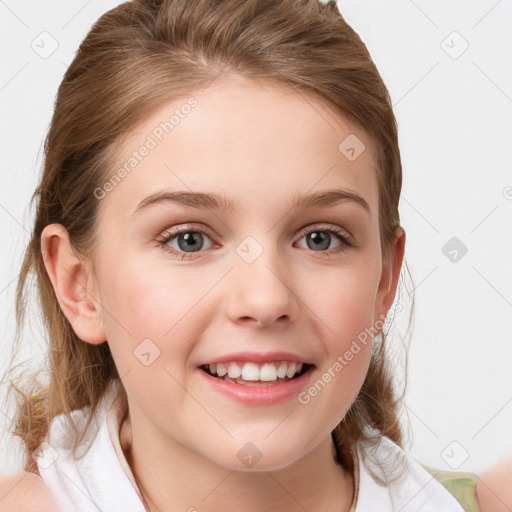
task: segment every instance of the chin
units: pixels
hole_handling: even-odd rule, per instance
[[[284,450],[282,445],[278,446],[274,444],[268,443],[264,446],[259,446],[255,443],[247,442],[240,447],[236,447],[235,450],[231,447],[218,456],[213,455],[212,462],[232,471],[251,473],[265,472],[282,470],[294,464],[302,455],[304,444],[293,446],[288,446]]]

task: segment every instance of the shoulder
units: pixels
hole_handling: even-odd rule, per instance
[[[466,512],[487,512],[480,508],[476,490],[477,482],[477,476],[472,473],[459,471],[452,471],[442,470],[420,463],[438,482],[442,484],[459,503]]]
[[[476,488],[478,499],[480,504],[481,512],[510,512],[512,509],[512,456],[479,475]]]
[[[512,512],[512,458],[509,458],[478,475],[471,473],[438,470],[421,464],[459,501],[466,511],[495,512]]]
[[[43,481],[41,477],[33,473],[26,472],[22,472],[17,474],[9,476],[0,476],[0,509],[5,511],[28,512],[56,512],[59,510],[49,490]]]

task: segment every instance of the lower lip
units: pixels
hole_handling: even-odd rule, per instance
[[[247,385],[224,381],[214,377],[199,368],[197,370],[205,381],[216,391],[224,395],[250,405],[269,405],[285,401],[299,394],[304,387],[309,379],[313,369],[313,365],[305,373],[294,379],[277,384]]]

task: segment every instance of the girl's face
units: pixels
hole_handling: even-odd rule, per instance
[[[378,191],[372,142],[366,134],[336,115],[317,97],[239,80],[215,81],[208,89],[159,109],[123,142],[112,180],[94,192],[100,202],[98,240],[94,276],[101,324],[128,396],[134,444],[138,439],[155,458],[181,453],[231,469],[260,471],[283,468],[330,444],[330,433],[344,416],[360,390],[369,365],[372,335],[382,327],[383,319],[393,300],[404,248],[399,246],[390,264],[383,267],[379,238]],[[285,372],[295,378],[280,378]]]

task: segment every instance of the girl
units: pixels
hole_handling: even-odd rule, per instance
[[[20,396],[16,429],[26,446],[26,471],[40,476],[61,511],[211,511],[243,509],[247,511],[478,511],[473,475],[445,473],[421,465],[402,450],[397,397],[386,359],[386,323],[400,305],[393,306],[403,261],[405,238],[398,212],[402,176],[396,124],[388,92],[362,41],[343,19],[334,3],[315,0],[132,0],[101,16],[81,45],[60,86],[45,150],[44,174],[36,191],[37,215],[18,284],[18,323],[23,321],[24,292],[29,272],[35,272],[49,343],[48,382],[31,389],[15,386]]]

